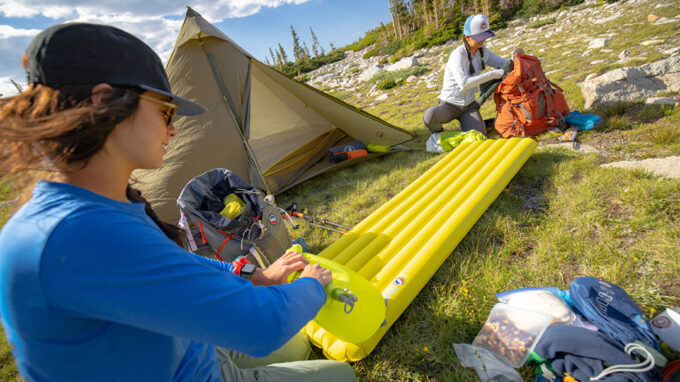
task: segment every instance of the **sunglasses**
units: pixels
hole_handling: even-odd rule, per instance
[[[156,98],[140,94],[139,98],[143,99],[163,105],[167,107],[167,109],[161,111],[163,115],[163,117],[166,122],[166,126],[170,126],[172,120],[175,115],[178,108],[178,105],[160,100]]]

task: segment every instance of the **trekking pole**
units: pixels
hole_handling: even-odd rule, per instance
[[[284,221],[285,221],[290,225],[291,229],[298,229],[299,227],[299,225],[295,224],[292,220],[291,216],[289,215],[287,211],[282,208],[278,208],[281,215]]]
[[[326,225],[330,225],[348,230],[351,230],[353,227],[334,222],[328,220],[324,218],[315,217],[310,215],[303,212],[297,212],[297,205],[298,204],[294,203],[287,209],[291,211],[290,215],[294,216],[319,224]]]
[[[305,220],[311,225],[338,233],[345,234],[346,232],[339,229],[340,228],[351,231],[352,227],[330,221],[326,219],[314,217],[308,214],[299,212],[297,210],[297,204],[293,203],[288,209],[290,211],[290,215],[295,217],[300,218]],[[339,227],[335,228],[329,227],[329,226]]]

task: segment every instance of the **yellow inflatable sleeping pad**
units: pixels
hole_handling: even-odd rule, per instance
[[[397,195],[358,224],[349,232],[325,249],[318,255],[343,265],[364,277],[380,291],[386,302],[385,322],[369,340],[354,344],[340,340],[312,321],[304,329],[313,344],[321,348],[329,359],[344,361],[357,361],[367,356],[457,245],[519,170],[533,152],[537,143],[528,137],[464,143],[451,152]]]

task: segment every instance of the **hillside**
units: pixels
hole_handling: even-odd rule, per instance
[[[635,0],[608,4],[590,1],[583,4],[527,20],[519,19],[510,22],[508,27],[497,32],[496,36],[488,41],[486,46],[498,55],[508,57],[515,48],[522,48],[528,54],[538,56],[549,79],[564,89],[571,108],[583,111],[584,100],[577,85],[590,75],[600,74],[618,68],[640,65],[680,54],[680,3],[676,0],[667,2]],[[349,103],[363,108],[399,126],[425,133],[418,113],[437,102],[436,98],[440,90],[444,67],[451,50],[459,45],[460,41],[450,41],[445,45],[417,51],[405,61],[414,60],[421,66],[390,73],[397,79],[404,78],[404,84],[396,88],[383,91],[375,89],[375,81],[383,77],[389,67],[389,56],[361,58],[371,47],[355,52],[347,51],[345,59],[326,66],[302,76],[308,84],[324,90]],[[485,117],[491,117],[493,106],[489,101],[482,110]],[[650,14],[664,17],[652,23],[647,19]],[[412,73],[420,73],[418,77],[407,78]]]

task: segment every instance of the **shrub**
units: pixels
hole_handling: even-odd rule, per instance
[[[386,46],[381,49],[380,48],[379,54],[382,55],[392,55],[398,51],[402,46],[402,42],[400,40],[396,40],[391,42]]]
[[[376,46],[366,52],[363,56],[364,59],[368,59],[372,57],[377,56],[380,50],[380,46]]]
[[[281,71],[289,77],[294,77],[299,74],[308,72],[316,69],[324,65],[332,63],[344,59],[344,52],[340,50],[335,50],[325,55],[311,58],[308,60],[300,60],[293,63],[289,62],[284,65]]]
[[[607,118],[615,116],[620,116],[625,114],[630,106],[628,103],[620,101],[615,103],[597,106],[592,112],[604,118]]]
[[[583,3],[583,0],[524,0],[521,9],[517,12],[524,17],[529,17],[540,14],[546,14],[558,9],[563,6],[570,6],[578,4]]]
[[[396,81],[390,78],[386,78],[378,83],[376,87],[379,90],[385,90],[393,88],[397,86],[397,85]]]
[[[500,13],[494,13],[489,17],[490,29],[495,31],[498,30],[503,29],[507,27],[507,21],[506,23],[503,17]]]
[[[666,116],[671,115],[673,112],[674,106],[670,105],[654,104],[646,104],[638,114],[639,117],[643,119],[657,119]]]

